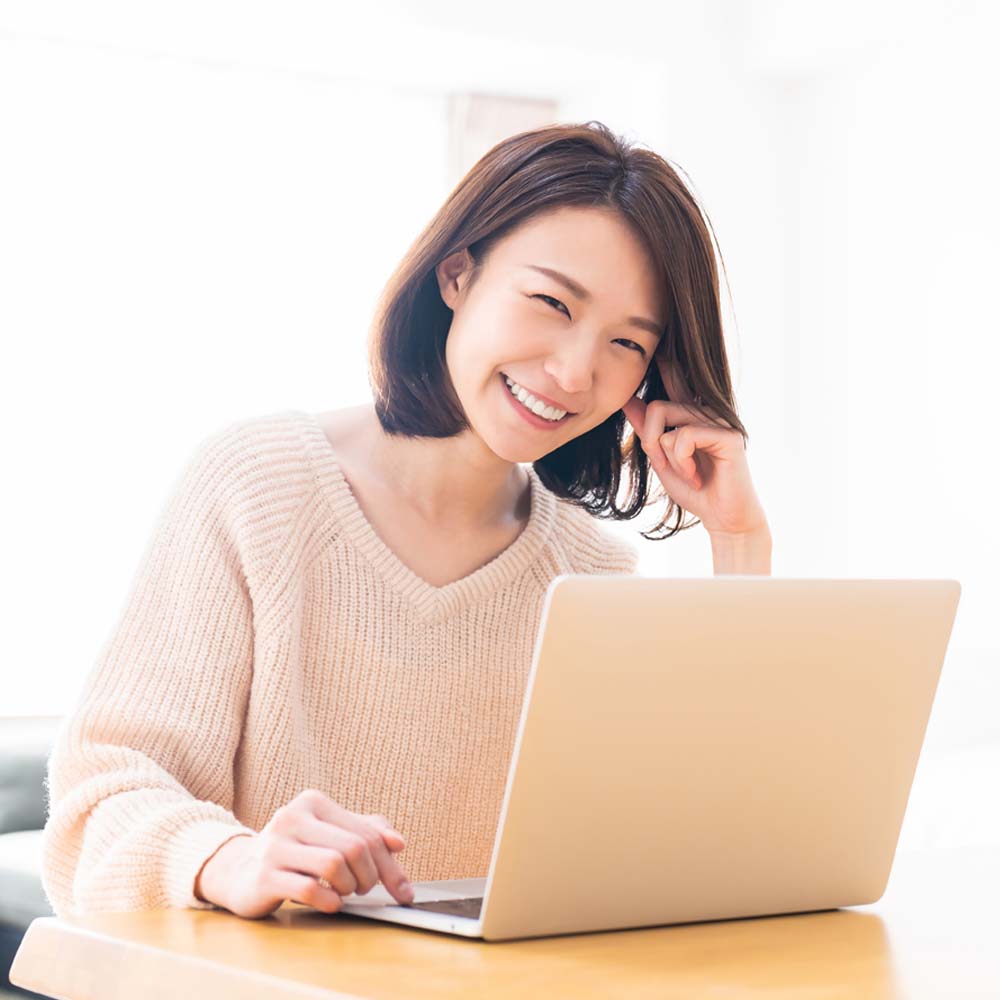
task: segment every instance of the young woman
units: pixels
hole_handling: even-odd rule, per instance
[[[770,533],[745,462],[746,433],[736,414],[720,320],[718,277],[709,230],[693,197],[665,159],[625,142],[599,123],[548,127],[512,136],[489,151],[468,173],[414,244],[385,289],[372,329],[369,355],[374,404],[314,415],[293,409],[232,423],[205,438],[177,484],[136,574],[125,609],[58,737],[49,765],[50,812],[44,835],[43,884],[57,915],[111,909],[220,906],[246,918],[264,916],[288,899],[335,913],[346,894],[367,892],[378,880],[402,903],[411,899],[406,880],[486,876],[544,593],[555,574],[634,572],[638,551],[600,526],[597,517],[632,518],[648,506],[654,476],[671,513],[692,512],[710,533],[716,572],[769,573]]]

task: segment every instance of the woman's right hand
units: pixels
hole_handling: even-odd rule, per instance
[[[243,917],[256,918],[270,914],[287,899],[330,913],[340,910],[343,896],[353,893],[366,894],[379,880],[403,906],[413,901],[413,891],[392,853],[404,849],[405,842],[382,815],[352,813],[316,789],[307,789],[277,811],[260,833],[239,835],[222,845],[203,867],[195,885],[195,895]],[[324,878],[332,888],[324,888],[317,879]]]

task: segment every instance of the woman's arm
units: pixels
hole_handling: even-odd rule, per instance
[[[43,886],[57,915],[108,910],[212,906],[194,895],[194,881],[205,860],[226,840],[239,832],[255,833],[233,815],[233,759],[240,737],[252,674],[253,614],[232,515],[232,470],[238,463],[238,439],[219,431],[204,441],[181,477],[142,559],[119,621],[86,680],[76,707],[61,726],[48,765],[49,814],[43,836]]]
[[[772,541],[769,528],[765,527],[755,532],[731,535],[718,533],[711,535],[714,574],[748,574],[771,575],[771,563]]]

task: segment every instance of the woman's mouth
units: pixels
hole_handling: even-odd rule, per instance
[[[530,394],[507,377],[503,372],[499,376],[503,385],[504,393],[514,407],[524,420],[534,427],[542,429],[551,429],[561,426],[574,414],[557,410],[553,407],[545,407],[540,413],[536,413],[531,407],[538,408],[538,402]],[[559,413],[563,414],[556,419],[548,419]],[[517,389],[517,395],[513,392]]]

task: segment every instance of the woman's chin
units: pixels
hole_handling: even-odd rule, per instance
[[[516,464],[532,463],[542,457],[537,448],[533,449],[528,449],[524,447],[514,447],[509,444],[505,446],[498,442],[490,448],[498,458],[504,461]]]
[[[508,462],[522,464],[532,464],[564,444],[564,440],[560,439],[559,443],[554,443],[548,448],[543,448],[536,443],[533,447],[527,446],[522,443],[506,442],[498,440],[489,445],[498,458]]]
[[[498,458],[506,462],[515,463],[527,463],[534,462],[544,454],[537,442],[526,441],[514,432],[504,428],[494,427],[489,434],[479,435],[482,442]]]

